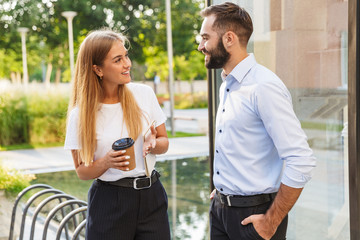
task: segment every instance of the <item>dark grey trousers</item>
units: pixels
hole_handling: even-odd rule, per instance
[[[251,215],[256,214],[261,214],[265,213],[270,206],[272,202],[271,201],[257,206],[251,207],[229,207],[221,203],[219,198],[217,194],[215,194],[214,198],[211,202],[210,211],[210,232],[211,240],[263,240],[255,230],[254,226],[251,224],[244,226],[241,223],[242,220]],[[286,240],[286,234],[288,217],[286,216],[282,222],[279,226],[275,234],[271,239],[274,240]]]
[[[120,187],[98,182],[95,180],[90,189],[88,195],[88,212],[86,227],[86,240],[93,240],[170,240],[170,232],[167,211],[168,205],[168,201],[166,193],[159,179],[150,188],[146,189],[138,190],[128,187]]]

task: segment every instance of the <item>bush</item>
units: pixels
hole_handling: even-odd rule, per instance
[[[31,174],[24,174],[18,171],[8,169],[0,165],[0,189],[4,189],[6,193],[13,195],[15,195],[22,191],[22,190],[30,185],[30,181],[36,178],[35,177],[35,176]]]
[[[40,95],[34,94],[29,97],[28,113],[29,115],[29,129],[30,143],[35,144],[42,144],[51,143],[62,142],[64,141],[66,126],[66,116],[68,104],[68,97],[58,94],[52,94]]]
[[[184,109],[203,108],[207,108],[208,104],[207,94],[204,92],[200,92],[195,94],[186,93],[188,94],[175,95],[174,99],[175,103],[175,108],[178,109]]]
[[[32,93],[26,94],[20,91],[14,91],[9,93],[5,93],[0,96],[0,145],[7,146],[17,144],[43,144],[60,142],[64,142],[66,119],[66,115],[68,103],[68,96],[64,96],[64,94],[52,93]]]
[[[177,109],[186,109],[203,108],[207,108],[208,106],[208,102],[207,93],[205,92],[198,92],[193,94],[189,93],[179,94],[175,94],[174,99],[174,108]],[[170,98],[168,94],[163,94],[165,95],[159,95],[157,96],[159,104],[162,105],[164,101],[169,101]]]
[[[29,121],[27,111],[27,99],[22,92],[18,91],[12,92],[5,92],[0,95],[0,145],[7,145],[23,143],[27,143],[29,140],[29,133],[28,135],[29,127]]]
[[[0,93],[0,146],[23,145],[44,145],[64,142],[66,130],[66,115],[69,98],[68,94],[60,91],[56,92],[50,91],[34,91],[27,93],[17,90],[11,91]],[[174,98],[175,102],[175,108],[179,109],[196,108],[206,108],[208,104],[207,96],[206,92],[198,92],[193,95],[189,93],[185,94],[176,94]],[[163,96],[158,96],[159,102],[169,98],[165,95]]]

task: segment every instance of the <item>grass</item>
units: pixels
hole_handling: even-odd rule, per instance
[[[342,131],[343,127],[343,125],[339,124],[331,124],[319,122],[311,122],[301,121],[301,125],[303,129],[310,129],[321,130],[325,131],[328,130],[332,129],[331,130],[339,132]]]
[[[42,143],[34,144],[17,144],[6,146],[0,146],[0,151],[14,150],[25,149],[30,149],[41,148],[54,147],[63,146],[63,142],[58,142],[54,143],[48,143],[40,144]],[[343,127],[341,124],[331,124],[314,122],[310,122],[302,121],[301,124],[303,129],[308,129],[327,130],[331,129],[335,131],[342,131]],[[175,133],[174,137],[171,133],[171,131],[167,131],[168,137],[171,138],[186,137],[205,136],[205,134],[194,133],[180,132],[175,132]]]
[[[64,143],[62,142],[59,142],[55,143],[48,143],[40,144],[42,143],[36,144],[17,144],[6,146],[0,146],[0,151],[8,151],[13,150],[30,149],[43,148],[54,147],[59,147],[64,145]],[[204,134],[191,133],[181,132],[175,132],[175,133],[174,137],[171,133],[171,131],[167,131],[168,137],[170,138],[185,137],[204,136],[206,135]]]
[[[192,133],[182,132],[175,132],[175,135],[173,135],[172,136],[171,131],[167,131],[168,137],[169,138],[187,137],[203,136],[205,136],[205,134]]]
[[[6,146],[0,146],[0,151],[18,150],[23,149],[33,149],[40,148],[57,147],[62,146],[65,144],[62,142],[59,142],[55,143],[48,143],[40,144],[42,143],[36,144],[26,144],[28,143],[22,144],[17,144]]]

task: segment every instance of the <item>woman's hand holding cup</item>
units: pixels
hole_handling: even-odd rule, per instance
[[[135,156],[134,151],[134,140],[131,138],[123,138],[114,142],[112,146],[112,150],[109,152],[110,160],[114,168],[125,171],[133,170],[136,166]]]
[[[116,150],[110,150],[105,156],[104,160],[106,165],[107,165],[107,168],[113,168],[118,169],[124,171],[128,171],[129,169],[129,162],[130,156],[126,154],[126,150],[114,151]]]

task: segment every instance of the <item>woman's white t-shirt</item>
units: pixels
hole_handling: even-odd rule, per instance
[[[136,168],[130,171],[122,171],[111,167],[98,178],[104,181],[114,181],[126,177],[135,177],[145,175],[145,168],[142,150],[143,146],[143,135],[147,127],[152,121],[156,122],[155,128],[166,121],[166,117],[159,105],[156,97],[153,91],[150,87],[143,84],[129,83],[126,85],[134,96],[146,119],[142,120],[143,128],[143,134],[135,140],[134,148],[136,163]],[[123,122],[123,111],[120,103],[115,104],[102,104],[97,114],[96,125],[96,129],[97,147],[94,156],[94,161],[105,156],[107,152],[111,150],[113,142],[121,138],[129,137],[124,120]],[[70,113],[68,121],[64,148],[71,150],[81,149],[78,139],[78,109],[76,106]]]

